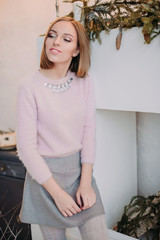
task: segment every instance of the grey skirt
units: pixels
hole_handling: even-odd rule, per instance
[[[84,223],[90,219],[96,216],[104,214],[104,210],[100,195],[96,183],[95,179],[92,175],[92,186],[96,194],[96,201],[95,205],[88,209],[82,211],[70,217],[64,217],[60,212],[56,206],[50,194],[27,173],[26,174],[23,195],[23,199],[20,214],[20,218],[21,222],[34,224],[45,225],[60,228],[70,228],[78,226]],[[49,158],[44,157],[54,177],[57,182],[67,193],[71,195],[76,202],[76,192],[80,182],[81,170],[81,153],[80,151],[68,156]]]

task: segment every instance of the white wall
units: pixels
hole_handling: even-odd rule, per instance
[[[95,171],[94,173],[100,190],[106,213],[107,224],[109,228],[113,226],[121,217],[125,205],[128,205],[132,197],[137,194],[137,172],[136,149],[136,120],[134,112],[120,111],[102,110],[98,109],[96,112],[97,120],[97,128],[96,135],[97,133],[96,144],[96,154]]]
[[[142,33],[142,28],[136,28],[138,27],[123,31],[121,47],[119,51],[116,48],[116,38],[118,34],[118,29],[111,30],[108,36],[104,31],[101,33],[102,43],[101,45],[96,41],[92,43],[92,62],[91,71],[96,80],[97,100],[97,108],[116,110],[121,110],[141,112],[151,112],[160,113],[160,96],[159,91],[160,87],[159,74],[159,68],[160,56],[159,52],[160,46],[160,38],[158,37],[153,40],[150,44],[144,44],[144,41]]]
[[[0,64],[1,68],[0,75],[0,107],[1,111],[0,116],[0,129],[4,130],[8,130],[10,128],[15,129],[15,123],[16,95],[17,85],[22,77],[31,72],[37,69],[38,64],[37,53],[37,37],[41,34],[45,33],[49,25],[56,17],[55,4],[55,0],[26,0],[14,0],[16,1],[8,0],[0,0],[0,29],[1,33],[0,44]],[[72,4],[67,4],[60,0],[60,16],[62,16],[69,13],[72,8]]]

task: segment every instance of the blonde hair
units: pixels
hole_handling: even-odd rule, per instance
[[[46,33],[44,41],[42,50],[41,55],[40,67],[43,69],[50,69],[54,67],[54,63],[49,60],[46,54],[45,45],[48,34],[54,24],[60,21],[64,21],[71,22],[75,28],[77,35],[78,42],[77,45],[79,49],[79,54],[75,57],[73,57],[70,65],[69,68],[72,72],[75,72],[76,76],[80,77],[84,77],[87,75],[89,67],[90,67],[90,44],[89,39],[84,28],[80,22],[74,20],[73,18],[69,17],[59,17],[61,18],[57,18],[54,22],[52,22],[48,29],[47,33]]]

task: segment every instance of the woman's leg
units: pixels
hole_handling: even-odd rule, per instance
[[[66,230],[61,228],[55,228],[42,225],[40,225],[40,228],[42,232],[44,239],[45,240],[66,240],[65,234]]]
[[[98,240],[102,239],[104,240],[108,240],[107,226],[106,225],[105,216],[103,215],[99,216],[97,216],[89,220],[85,223],[81,225],[78,227],[81,234],[83,240]]]

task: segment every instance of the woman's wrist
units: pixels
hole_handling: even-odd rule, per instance
[[[92,174],[93,168],[93,164],[89,163],[82,163],[81,176],[80,182],[80,186],[85,187],[87,186],[91,186],[92,180]]]

